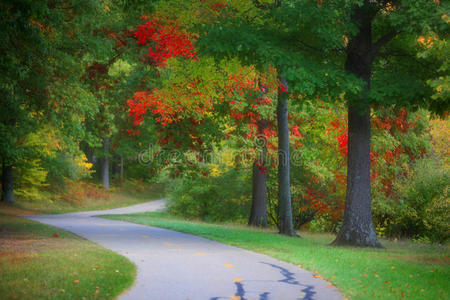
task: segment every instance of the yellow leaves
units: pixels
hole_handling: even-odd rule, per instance
[[[202,252],[197,252],[194,254],[201,256],[207,256],[207,254]]]
[[[169,242],[164,242],[164,245],[169,246],[174,246],[174,244]]]
[[[88,160],[85,154],[84,153],[79,156],[80,157],[75,158],[75,161],[76,165],[80,167],[84,172],[89,173],[91,169],[93,166],[93,164],[88,162]]]
[[[438,39],[437,38],[436,36],[423,37],[425,36],[420,36],[417,40],[418,43],[428,48],[432,46],[434,41]]]
[[[223,264],[228,268],[235,268],[235,266],[231,264],[225,263],[227,264]]]
[[[347,36],[345,35],[344,36],[343,34],[342,39],[343,37],[344,47],[347,47],[349,40]]]
[[[243,279],[241,278],[235,278],[234,277],[233,282],[239,282],[239,283],[243,281]]]

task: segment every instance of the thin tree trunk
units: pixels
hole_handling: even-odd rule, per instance
[[[268,127],[268,120],[260,120],[258,123],[258,135],[255,143],[259,153],[253,164],[252,177],[253,182],[252,195],[252,202],[251,213],[248,224],[249,226],[266,227],[267,225],[267,189],[266,185],[267,177],[266,157],[267,151],[267,141],[263,135],[264,130]]]
[[[110,185],[109,178],[109,138],[104,138],[103,141],[103,157],[102,159],[100,175],[101,175],[101,180],[103,187],[107,190],[109,190]]]
[[[278,186],[279,228],[280,233],[291,236],[296,236],[293,226],[290,186],[290,177],[289,136],[288,113],[288,88],[286,80],[284,78],[280,78],[280,82],[283,88],[279,88],[278,95],[277,113],[278,131],[278,156],[279,160],[278,165]]]
[[[113,160],[111,164],[111,174],[114,179],[116,178],[120,171],[120,166],[119,168],[120,160],[120,156],[115,155]]]
[[[2,201],[9,204],[13,204],[14,203],[13,182],[13,166],[11,165],[6,165],[4,162],[2,165]]]
[[[120,157],[120,181],[123,182],[124,180],[124,160],[122,154]]]
[[[344,245],[382,247],[377,237],[373,226],[371,204],[370,175],[370,138],[371,134],[370,115],[370,107],[365,96],[370,89],[371,65],[373,58],[372,44],[371,21],[374,15],[368,8],[367,2],[363,7],[356,9],[353,16],[354,20],[360,24],[360,32],[350,40],[347,50],[346,70],[352,73],[366,82],[366,90],[355,99],[348,104],[348,150],[346,202],[343,223],[333,245]]]

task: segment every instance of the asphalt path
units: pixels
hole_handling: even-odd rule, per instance
[[[53,215],[25,216],[30,219],[61,228],[97,243],[126,257],[137,265],[138,271],[135,284],[118,299],[135,300],[183,300],[256,299],[260,300],[319,299],[327,300],[342,299],[342,295],[336,288],[317,276],[294,265],[277,260],[268,256],[237,248],[196,236],[170,230],[96,217],[96,215],[115,214],[125,214],[165,209],[165,199],[127,207],[107,210]]]

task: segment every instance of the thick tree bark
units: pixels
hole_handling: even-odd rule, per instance
[[[2,201],[6,203],[10,204],[14,203],[13,184],[13,166],[11,165],[7,165],[3,162],[2,169]]]
[[[103,187],[107,190],[109,190],[110,185],[109,178],[109,138],[104,138],[103,141],[103,155],[100,166],[100,174],[101,180]]]
[[[253,164],[252,177],[253,175],[252,202],[251,213],[248,224],[250,226],[267,227],[267,190],[266,186],[267,174],[265,169],[266,167],[267,142],[262,134],[268,126],[268,120],[260,120],[258,123],[258,136],[255,143],[259,153]]]
[[[348,110],[348,149],[346,207],[342,226],[335,240],[332,245],[349,245],[367,247],[382,247],[377,237],[373,226],[371,204],[370,177],[370,137],[371,133],[370,116],[370,106],[365,96],[370,88],[371,68],[373,57],[373,52],[371,26],[371,21],[374,15],[374,11],[370,10],[370,4],[366,3],[363,7],[356,9],[353,16],[354,20],[360,24],[360,32],[350,40],[347,49],[347,58],[345,66],[346,70],[354,74],[366,82],[366,88],[356,100],[349,101]]]
[[[288,88],[286,80],[284,78],[280,78],[280,83],[285,87],[279,88],[278,95],[277,113],[278,135],[278,186],[279,230],[281,234],[292,236],[296,236],[293,226],[290,185],[290,172],[289,139],[288,110]]]

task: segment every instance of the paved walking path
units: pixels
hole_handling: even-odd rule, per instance
[[[325,281],[298,267],[263,255],[199,237],[169,230],[94,217],[101,214],[124,214],[165,209],[165,199],[122,208],[99,211],[39,216],[26,216],[31,219],[67,230],[121,254],[133,261],[138,267],[137,279],[133,287],[122,295],[119,299],[141,300],[183,300],[256,299],[260,300],[271,299],[278,300],[301,299],[322,299],[327,300],[342,299],[342,295]]]

